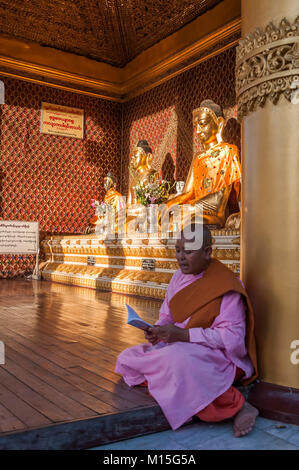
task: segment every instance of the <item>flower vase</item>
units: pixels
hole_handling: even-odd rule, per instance
[[[157,211],[157,206],[154,204],[149,204],[151,205],[147,206],[147,233],[154,233],[158,232],[158,228]]]

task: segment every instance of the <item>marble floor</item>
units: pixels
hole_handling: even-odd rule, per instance
[[[287,424],[258,417],[255,427],[248,435],[241,438],[235,438],[233,434],[232,422],[218,423],[194,423],[183,427],[176,431],[170,430],[139,437],[93,448],[92,450],[201,450],[299,450],[299,426]]]

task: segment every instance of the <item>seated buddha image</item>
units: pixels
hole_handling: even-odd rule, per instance
[[[113,212],[114,217],[115,231],[117,228],[118,222],[118,218],[120,209],[125,207],[124,199],[121,193],[116,190],[116,179],[112,173],[109,171],[104,179],[104,188],[106,192],[104,198],[103,202],[110,207]],[[91,227],[90,232],[94,232],[97,233],[103,231],[107,222],[107,215],[109,218],[109,214],[105,215],[101,214],[96,214],[90,221],[90,225]]]
[[[127,203],[128,206],[138,203],[135,189],[137,184],[144,182],[150,182],[156,179],[158,179],[159,175],[157,171],[151,167],[151,163],[153,158],[152,150],[146,140],[140,140],[137,144],[133,151],[130,161],[129,169],[132,177],[132,182],[129,188],[128,198]]]
[[[111,172],[108,172],[105,178],[104,179],[104,188],[106,192],[105,195],[104,199],[104,203],[108,204],[113,207],[116,211],[119,211],[123,206],[123,197],[121,193],[116,190],[116,180],[114,176]]]
[[[149,146],[147,140],[139,140],[135,148],[134,148],[132,156],[130,160],[129,170],[131,175],[131,183],[129,187],[127,203],[127,208],[126,227],[127,233],[138,231],[143,231],[142,227],[144,222],[144,211],[145,207],[141,205],[136,194],[136,186],[145,183],[151,183],[159,178],[159,174],[155,169],[150,166],[153,159],[152,149]],[[135,222],[132,225],[131,222]]]
[[[237,201],[239,197],[241,176],[241,168],[238,149],[235,145],[224,142],[222,137],[222,133],[224,125],[224,119],[221,107],[210,100],[206,100],[201,103],[200,107],[193,111],[193,124],[201,144],[203,150],[198,154],[194,156],[189,172],[183,192],[166,202],[167,208],[167,212],[172,213],[171,208],[176,205],[180,205],[187,204],[200,209],[203,217],[203,222],[213,228],[220,228],[225,225],[228,215],[228,202],[231,194],[234,190]],[[165,211],[163,218],[167,215]]]

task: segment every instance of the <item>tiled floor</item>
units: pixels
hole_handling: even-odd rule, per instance
[[[215,424],[203,423],[194,423],[183,427],[176,431],[167,431],[139,437],[94,448],[93,450],[299,450],[299,426],[287,424],[258,417],[255,427],[248,435],[240,438],[235,438],[233,434],[232,422],[219,423]]]

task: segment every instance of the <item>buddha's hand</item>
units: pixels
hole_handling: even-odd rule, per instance
[[[166,324],[168,325],[158,326],[154,326],[153,330],[153,334],[159,339],[157,340],[163,341],[167,343],[171,343],[180,341],[181,342],[189,342],[189,330],[187,329],[180,328],[172,324]]]

